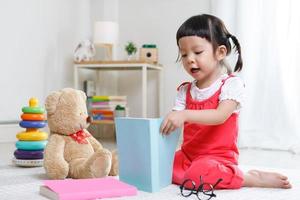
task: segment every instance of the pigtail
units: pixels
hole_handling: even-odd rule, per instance
[[[236,50],[238,54],[238,57],[237,62],[234,69],[234,72],[238,72],[242,70],[243,63],[241,53],[241,48],[237,38],[234,36],[230,34],[229,33],[228,37],[231,38],[235,46]]]

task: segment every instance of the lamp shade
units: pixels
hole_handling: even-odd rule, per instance
[[[93,40],[94,44],[116,44],[118,41],[118,34],[119,28],[117,23],[116,22],[108,21],[96,21],[94,25],[94,35]]]

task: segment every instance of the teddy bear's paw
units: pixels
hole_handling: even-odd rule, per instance
[[[112,156],[110,152],[106,149],[100,149],[91,157],[93,157],[93,161],[90,166],[90,170],[92,174],[92,176],[96,178],[103,177],[108,175],[110,171],[112,162]]]

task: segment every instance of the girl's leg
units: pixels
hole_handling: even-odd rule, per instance
[[[217,160],[216,158],[207,156],[199,159],[192,162],[192,164],[188,170],[186,171],[184,179],[191,179],[196,183],[196,187],[198,187],[200,182],[200,175],[201,175],[204,182],[212,184],[216,183],[216,181],[220,178],[222,178],[222,180],[216,187],[216,189],[237,189],[241,187],[242,187],[243,179],[243,174],[237,166],[231,163],[225,161]]]
[[[256,170],[251,170],[244,174],[244,181],[243,186],[246,187],[257,187],[276,188],[282,188],[287,189],[291,188],[291,185],[287,177],[281,174],[272,172],[267,172]]]
[[[176,152],[175,155],[173,166],[172,182],[175,184],[179,185],[183,183],[185,172],[187,170],[191,163],[190,162],[185,156],[181,150],[180,150]]]

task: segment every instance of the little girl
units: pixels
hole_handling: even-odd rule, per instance
[[[192,76],[195,80],[189,83],[184,83],[179,86],[175,106],[172,111],[166,117],[161,126],[161,133],[167,134],[184,125],[184,130],[183,143],[180,150],[176,152],[173,169],[173,183],[181,185],[184,180],[191,179],[199,186],[200,176],[202,177],[204,182],[214,184],[220,177],[223,180],[215,187],[226,189],[236,189],[243,186],[248,187],[292,188],[286,176],[276,173],[266,172],[254,170],[244,173],[238,168],[238,156],[239,154],[237,146],[238,126],[238,116],[244,100],[244,85],[242,80],[238,77],[231,74],[230,68],[226,66],[224,59],[232,50],[230,40],[234,43],[238,56],[234,72],[239,72],[242,68],[242,61],[240,45],[236,37],[230,34],[221,20],[216,17],[211,15],[205,14],[191,17],[181,25],[177,33],[176,37],[182,63],[188,74]],[[223,73],[225,68],[227,68],[227,73]]]

